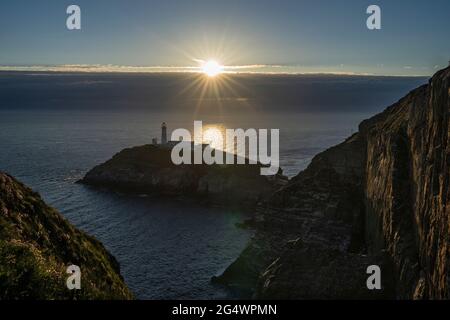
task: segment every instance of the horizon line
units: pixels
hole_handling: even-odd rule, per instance
[[[62,64],[58,65],[0,65],[0,72],[38,72],[61,73],[130,73],[143,74],[180,73],[190,73],[201,74],[203,68],[194,66],[133,66],[106,64]],[[287,71],[287,69],[295,69],[306,68],[301,66],[297,66],[257,64],[251,65],[223,66],[222,74],[243,74],[266,75],[320,75],[353,76],[393,77],[431,77],[431,74],[388,74],[365,72],[325,70],[323,71]]]

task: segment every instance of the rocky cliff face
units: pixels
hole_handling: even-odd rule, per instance
[[[270,178],[260,175],[260,165],[174,165],[171,159],[171,149],[163,146],[146,145],[123,150],[106,162],[97,166],[88,172],[81,182],[89,185],[106,187],[123,191],[151,194],[190,197],[196,197],[203,200],[212,201],[223,204],[254,204],[271,194],[278,186],[286,181],[281,175]]]
[[[450,206],[449,202],[450,134],[449,128],[450,102],[450,67],[437,73],[428,84],[418,88],[380,114],[361,123],[359,132],[341,144],[316,156],[310,166],[273,195],[264,205],[258,208],[254,223],[257,233],[239,258],[215,281],[242,290],[257,298],[318,299],[336,298],[340,299],[353,298],[450,299]],[[382,290],[368,290],[366,286],[366,268],[370,265],[379,265],[382,272]]]
[[[385,111],[384,118],[373,123],[363,124],[368,126],[365,197],[366,205],[366,235],[369,248],[371,252],[386,248],[396,270],[397,295],[402,298],[450,298],[450,237],[450,196],[449,190],[450,146],[449,116],[450,112],[450,68],[436,74],[427,86],[419,88],[411,93],[394,106]]]
[[[6,174],[0,172],[0,300],[12,299],[129,299],[133,296],[126,286],[120,274],[119,265],[113,256],[108,253],[100,242],[73,227],[54,209],[46,205],[41,199],[39,195]],[[67,290],[66,281],[69,275],[66,271],[67,267],[74,264],[81,268],[81,290]]]

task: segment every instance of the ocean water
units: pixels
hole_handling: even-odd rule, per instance
[[[379,107],[364,105],[358,98],[353,106],[334,110],[316,110],[312,107],[294,111],[291,104],[296,91],[315,90],[317,97],[325,93],[311,87],[311,83],[293,85],[285,81],[293,88],[287,103],[279,96],[279,104],[261,109],[252,108],[230,112],[213,112],[205,106],[207,112],[200,112],[185,105],[183,99],[174,101],[181,112],[176,112],[173,106],[160,105],[151,99],[151,91],[161,100],[161,91],[171,93],[174,89],[171,84],[161,89],[154,78],[149,86],[141,87],[140,82],[149,81],[141,76],[123,79],[113,75],[105,81],[104,75],[94,76],[65,75],[56,77],[0,74],[0,170],[8,172],[40,193],[45,201],[56,208],[73,224],[99,239],[118,260],[126,282],[139,299],[204,299],[235,298],[232,293],[210,284],[210,278],[221,273],[240,253],[252,235],[251,231],[236,228],[236,223],[242,221],[248,213],[228,209],[207,207],[149,197],[129,196],[96,189],[74,183],[92,167],[107,160],[123,148],[150,143],[153,137],[160,137],[160,126],[163,121],[167,122],[170,131],[176,128],[192,128],[194,120],[202,120],[205,125],[224,128],[280,128],[280,161],[285,174],[291,177],[307,166],[313,156],[323,150],[342,141],[357,130],[358,123],[393,102],[424,79],[396,79],[386,85],[384,81],[362,79],[368,101],[375,99],[372,92],[387,86],[389,94],[383,91]],[[340,79],[345,84],[341,94],[334,92],[336,105],[342,105],[350,91],[362,85],[354,80]],[[278,84],[265,79],[263,84],[268,88],[274,87],[273,95],[279,95]],[[223,99],[207,102],[213,107],[227,108]],[[127,88],[118,94],[106,94],[114,91],[115,81],[123,88],[127,82]],[[142,100],[132,98],[144,95],[140,90],[144,90],[148,100],[147,107],[143,107]],[[319,86],[330,86],[329,79],[315,80]],[[199,107],[198,100],[188,100],[192,105]],[[240,94],[238,101],[247,99]]]

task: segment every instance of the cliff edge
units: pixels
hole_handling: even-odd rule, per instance
[[[34,300],[99,299],[129,299],[133,298],[120,273],[120,268],[118,263],[99,241],[72,226],[54,209],[45,204],[38,194],[34,192],[7,174],[0,172],[0,300],[30,299]],[[81,268],[81,290],[67,290],[66,281],[69,276],[66,272],[67,266],[76,265]]]

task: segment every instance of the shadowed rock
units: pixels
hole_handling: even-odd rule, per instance
[[[174,165],[171,159],[171,149],[160,145],[145,145],[122,150],[106,162],[95,167],[87,173],[81,182],[88,185],[105,187],[116,190],[128,192],[170,196],[189,197],[222,204],[233,205],[253,205],[267,197],[276,189],[288,181],[280,173],[272,177],[260,176],[261,164],[223,165],[196,165],[192,164]]]
[[[275,193],[269,200],[257,209],[253,223],[257,233],[237,260],[219,277],[212,280],[243,291],[256,298],[319,299],[340,299],[355,298],[372,299],[387,298],[410,299],[450,299],[450,180],[450,67],[435,74],[428,84],[418,88],[380,114],[361,123],[359,132],[342,143],[316,156],[308,168]],[[371,291],[366,288],[366,268],[371,264],[380,265],[382,272],[382,290]]]

